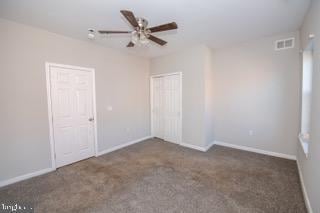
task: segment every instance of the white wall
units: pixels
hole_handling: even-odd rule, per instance
[[[205,60],[209,50],[206,46],[200,45],[176,53],[152,59],[151,62],[151,75],[161,74],[165,73],[182,72],[182,112],[183,116],[182,127],[182,142],[185,143],[202,147],[206,147],[205,124],[205,86],[204,73],[206,64]]]
[[[204,117],[205,123],[205,140],[206,146],[208,146],[213,143],[215,139],[214,136],[214,76],[212,60],[212,50],[208,48],[205,48],[205,59],[204,76],[204,80],[205,86],[204,90],[205,96],[205,115],[204,113],[205,119]]]
[[[149,88],[149,60],[120,53],[115,50],[105,48],[86,42],[76,40],[27,26],[0,19],[0,70],[1,74],[0,83],[0,97],[1,101],[0,112],[0,181],[50,167],[49,131],[47,106],[45,62],[49,62],[95,68],[96,72],[98,139],[99,151],[103,150],[137,139],[150,135]],[[109,105],[113,106],[113,112],[106,111]]]
[[[288,34],[265,38],[228,48],[215,50],[213,54],[214,86],[214,131],[216,140],[237,145],[245,146],[280,153],[292,155],[296,155],[297,145],[296,141],[299,130],[299,90],[300,84],[299,41],[299,37],[298,33],[290,33]],[[296,45],[294,49],[279,51],[274,50],[274,40],[290,37],[296,37]],[[253,130],[253,136],[249,135],[249,130]]]
[[[320,93],[320,0],[313,0],[309,11],[304,21],[304,23],[301,29],[301,48],[303,49],[307,47],[309,34],[315,34],[314,45],[314,55],[313,88],[312,101],[311,124],[311,130],[308,159],[306,158],[300,145],[298,149],[298,161],[301,169],[304,182],[309,199],[314,213],[320,212],[320,204],[319,200],[320,194],[320,169],[319,165],[320,159]]]

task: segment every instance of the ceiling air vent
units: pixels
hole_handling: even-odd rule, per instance
[[[283,50],[287,49],[294,48],[294,38],[287,38],[289,39],[277,40],[275,43],[275,50]]]

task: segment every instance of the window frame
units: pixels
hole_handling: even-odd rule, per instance
[[[314,47],[313,49],[314,45],[313,37],[309,39],[307,46],[302,52],[302,71],[301,94],[301,98],[300,102],[301,106],[300,123],[300,132],[298,137],[303,150],[306,156],[307,157],[308,157],[310,141],[311,122],[312,98],[313,87],[312,83],[313,83],[314,61],[314,51],[313,53]],[[305,70],[305,63],[308,63],[309,60],[309,65],[310,69],[309,70]],[[305,79],[307,75],[308,80],[309,84],[305,86]],[[310,91],[309,92],[309,98],[306,97],[306,90]],[[310,56],[310,58],[305,58],[306,54]],[[305,122],[306,118],[308,120],[307,125]],[[307,104],[308,108],[304,108]],[[306,104],[305,101],[309,101]]]

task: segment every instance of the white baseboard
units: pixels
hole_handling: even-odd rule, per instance
[[[272,156],[282,158],[293,160],[294,160],[298,159],[295,157],[297,156],[291,155],[280,153],[269,151],[258,149],[250,147],[245,146],[237,145],[232,144],[219,141],[215,141],[214,144],[217,145],[228,147],[241,150],[258,153],[261,154]]]
[[[215,141],[212,141],[211,143],[206,146],[205,151],[208,151],[215,143]]]
[[[180,143],[181,146],[193,149],[204,152],[206,151],[206,148],[204,147],[202,147],[190,144],[184,143]]]
[[[128,142],[124,144],[118,145],[114,147],[104,150],[100,152],[98,152],[97,156],[99,156],[115,151],[131,145],[141,142],[148,139],[152,138],[152,136],[148,136],[132,141]]]
[[[47,168],[42,170],[30,173],[16,177],[7,180],[1,181],[0,182],[0,187],[6,186],[14,183],[28,179],[34,177],[45,174],[56,170],[53,168]],[[148,137],[141,138],[134,141],[129,142],[112,148],[99,152],[97,156],[98,156],[114,151],[125,147],[142,141],[146,140],[151,138],[151,136],[146,136]]]
[[[212,141],[206,148],[207,150],[205,151],[207,151],[213,146],[215,141]]]
[[[304,182],[302,171],[298,160],[297,159],[298,174],[299,172],[300,181],[302,189],[304,199],[307,209],[308,213],[313,213],[313,212],[310,201],[308,195]]]
[[[0,182],[0,187],[6,186],[14,183],[29,179],[33,177],[45,174],[51,172],[55,170],[54,168],[48,168],[34,172],[19,176],[6,180]]]
[[[215,142],[211,142],[210,144],[205,147],[198,146],[186,143],[180,143],[180,145],[188,148],[194,149],[200,151],[205,152],[211,148],[212,145],[213,147],[214,143]]]

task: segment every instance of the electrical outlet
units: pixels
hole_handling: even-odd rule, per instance
[[[254,131],[253,130],[249,130],[249,136],[253,136],[254,135]]]

